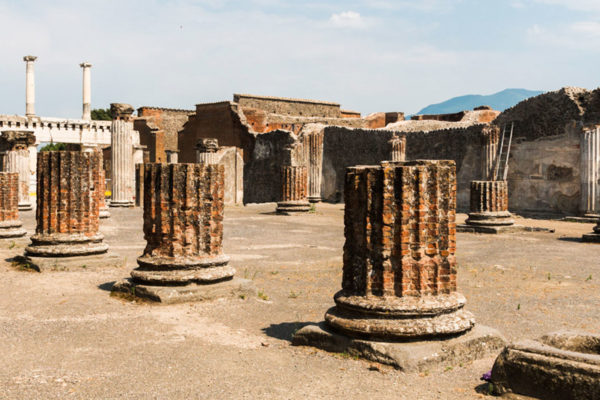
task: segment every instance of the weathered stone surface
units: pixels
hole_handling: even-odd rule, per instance
[[[136,295],[163,302],[173,302],[198,300],[231,292],[242,293],[247,289],[233,289],[237,285],[230,283],[221,288],[209,289],[208,285],[218,286],[232,279],[236,270],[228,265],[229,258],[222,253],[224,196],[224,169],[222,165],[195,164],[171,164],[149,163],[144,165],[144,235],[147,242],[143,255],[138,258],[138,267],[131,272],[131,279],[115,286],[114,291],[129,291]],[[250,284],[242,281],[244,287]]]
[[[402,136],[395,136],[389,141],[390,147],[390,160],[395,162],[396,161],[405,161],[406,155],[406,137]]]
[[[24,250],[28,256],[56,257],[77,256],[104,253],[108,250],[108,244],[102,243],[103,235],[98,232],[99,222],[99,198],[94,178],[97,174],[98,163],[93,161],[93,153],[73,151],[47,151],[38,153],[37,166],[37,189],[36,232],[31,238],[32,244]]]
[[[331,331],[326,324],[322,323],[318,325],[309,325],[302,328],[294,335],[292,345],[310,345],[330,352],[343,353],[392,366],[406,372],[415,372],[434,369],[446,365],[455,365],[481,358],[495,353],[505,345],[505,340],[497,330],[480,325],[475,326],[472,330],[462,335],[441,341],[394,342],[374,341],[353,338]]]
[[[455,227],[456,173],[454,161],[420,161],[408,162],[382,162],[381,166],[361,166],[348,168],[345,187],[345,227],[344,264],[342,288],[334,297],[336,306],[325,313],[325,320],[331,328],[351,336],[389,340],[415,339],[457,334],[472,329],[475,317],[463,309],[466,299],[456,291]]]
[[[92,160],[96,165],[93,171],[93,175],[94,183],[96,187],[96,192],[98,196],[99,212],[99,218],[109,218],[110,214],[109,210],[106,204],[105,198],[106,184],[103,157],[102,150],[96,149],[91,152],[92,156]]]
[[[322,162],[323,160],[323,130],[324,126],[320,124],[313,124],[305,126],[301,133],[301,138],[305,155],[305,159],[308,166],[308,200],[312,203],[317,203],[321,201]]]
[[[582,241],[587,242],[596,243],[600,243],[600,219],[599,219],[596,225],[593,229],[593,232],[588,234],[584,234],[582,237]]]
[[[506,181],[471,181],[471,189],[470,212],[466,223],[470,225],[481,226],[504,226],[513,225],[514,221],[511,214],[508,210],[508,187]]]
[[[30,267],[40,272],[61,271],[71,271],[96,270],[106,268],[120,268],[125,266],[126,262],[122,256],[114,253],[83,255],[75,257],[55,257],[21,256],[17,256],[12,260],[18,263],[26,264]]]
[[[310,204],[307,197],[307,168],[304,166],[284,166],[282,169],[282,199],[277,204],[276,212],[280,214],[290,214],[306,212],[310,211]]]
[[[133,115],[134,109],[130,104],[122,103],[110,103],[110,112],[113,120],[118,119],[128,119]]]
[[[498,160],[498,147],[500,139],[500,127],[493,125],[485,126],[481,131],[481,172],[482,180],[493,180],[494,178],[495,167]]]
[[[19,182],[18,186],[19,194],[19,211],[25,211],[32,210],[32,205],[29,193],[29,180],[31,175],[30,164],[30,154],[29,147],[34,146],[35,142],[35,137],[32,131],[16,131],[8,130],[1,133],[0,138],[0,156],[1,160],[0,167],[4,172],[17,172],[19,175]]]
[[[537,340],[525,340],[507,346],[497,358],[492,371],[491,379],[496,389],[500,393],[510,392],[542,399],[553,400],[575,400],[596,399],[600,398],[600,335],[570,332],[556,332],[542,337]]]
[[[18,198],[19,200],[18,187],[18,182],[19,178],[17,172],[0,172],[0,238],[12,238],[24,236],[27,232],[22,228],[22,223],[19,219]]]
[[[134,205],[135,177],[134,152],[133,133],[133,124],[125,120],[116,119],[112,121],[111,130],[111,155],[112,159],[111,198],[110,207],[131,207]]]
[[[204,139],[199,139],[196,145],[196,162],[200,163],[213,165],[218,163],[218,157],[217,152],[219,148],[217,139],[211,138],[202,138]]]

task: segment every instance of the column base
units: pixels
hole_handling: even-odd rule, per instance
[[[324,322],[317,325],[307,325],[296,332],[292,340],[293,345],[313,346],[329,352],[343,353],[391,366],[405,372],[416,372],[435,369],[480,359],[496,353],[506,344],[505,340],[497,330],[481,325],[477,325],[469,331],[463,334],[443,340],[435,340],[400,342],[373,341],[358,339],[333,331]]]
[[[26,247],[25,252],[26,256],[49,257],[66,257],[92,255],[106,253],[109,245],[102,243],[103,235],[99,234],[90,237],[80,234],[50,234],[44,235],[36,234],[31,237],[32,244]]]
[[[230,257],[223,255],[215,257],[161,257],[141,256],[137,260],[139,266],[131,272],[131,276],[134,282],[141,284],[168,286],[184,285],[192,283],[205,284],[215,283],[233,278],[236,269],[227,265]]]
[[[322,199],[320,195],[318,196],[308,196],[308,199],[309,203],[318,203],[322,201]]]
[[[65,257],[54,257],[20,256],[14,257],[13,261],[19,264],[27,265],[30,268],[39,272],[50,271],[71,271],[94,270],[105,268],[120,268],[126,265],[126,259],[117,254],[109,252],[101,254]]]
[[[109,211],[108,207],[107,207],[99,210],[99,218],[105,219],[103,218],[109,218],[111,215]]]
[[[111,296],[130,298],[130,297],[168,304],[187,302],[212,300],[219,298],[245,298],[257,295],[257,290],[254,284],[251,280],[239,278],[233,278],[228,280],[213,284],[203,284],[191,283],[186,285],[174,286],[156,286],[137,283],[131,279],[123,280],[115,283],[112,288]]]
[[[469,213],[466,221],[465,221],[467,225],[482,226],[509,226],[515,224],[511,213],[507,211],[501,211],[499,212],[473,212]]]
[[[475,323],[473,314],[463,309],[466,302],[465,298],[459,293],[455,293],[434,296],[412,297],[378,297],[346,296],[342,290],[333,297],[337,305],[329,309],[325,314],[325,321],[330,328],[346,335],[360,338],[390,340],[411,340],[454,335],[467,331],[473,327]]]
[[[19,220],[15,221],[4,221],[0,222],[0,239],[5,238],[16,238],[24,236],[27,232],[22,228],[22,222]]]
[[[19,203],[18,206],[18,210],[21,211],[30,211],[34,208],[33,207],[31,203]]]
[[[109,204],[109,207],[115,207],[130,208],[134,207],[134,202],[132,201],[113,201],[111,200]]]
[[[600,399],[600,369],[598,365],[600,358],[598,347],[600,340],[599,335],[570,332],[557,332],[544,336],[537,340],[524,340],[506,347],[495,361],[492,371],[491,379],[495,394],[513,393],[534,398],[547,399]]]
[[[292,201],[278,202],[277,204],[276,213],[281,214],[288,215],[301,213],[305,213],[310,211],[310,203],[306,200],[302,200],[298,201]]]
[[[600,243],[600,224],[595,227],[594,228],[594,232],[587,234],[582,235],[582,240],[583,242],[596,243]]]

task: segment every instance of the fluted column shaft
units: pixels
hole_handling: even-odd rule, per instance
[[[419,160],[407,162],[382,162],[380,166],[360,166],[347,169],[345,185],[345,243],[344,247],[342,289],[333,297],[337,305],[326,313],[325,318],[329,325],[348,334],[374,338],[414,338],[455,334],[470,329],[474,323],[473,315],[463,309],[466,299],[456,291],[456,227],[455,218],[456,196],[456,170],[454,161]]]
[[[133,142],[132,137],[133,123],[117,119],[112,122],[111,129],[112,171],[112,188],[111,207],[132,207],[135,188],[135,169],[133,157]]]
[[[580,149],[581,159],[581,170],[580,174],[581,180],[581,210],[584,215],[596,216],[600,215],[600,185],[597,183],[600,178],[600,128],[596,128],[584,131],[581,137]]]
[[[514,221],[511,214],[508,210],[508,188],[507,181],[471,181],[470,194],[470,209],[469,216],[466,221],[468,225],[491,226],[502,226],[513,225]]]
[[[22,223],[19,219],[19,212],[18,208],[19,196],[18,192],[19,180],[19,175],[15,172],[0,172],[0,238],[4,238],[17,237],[25,235],[26,231],[21,229]]]
[[[481,172],[482,180],[492,180],[498,155],[500,135],[500,131],[498,127],[492,126],[484,127],[481,134],[481,144],[482,148],[481,159]]]
[[[304,145],[307,155],[306,159],[308,164],[308,200],[312,203],[316,203],[321,201],[322,164],[323,154],[323,135],[321,130],[317,132],[308,134],[304,138]]]
[[[390,149],[390,160],[395,162],[400,161],[405,161],[406,155],[406,137],[401,137],[395,136],[389,141]]]
[[[14,172],[18,173],[19,179],[18,189],[19,195],[19,209],[23,211],[31,210],[32,206],[29,194],[29,180],[31,175],[29,166],[30,164],[30,154],[28,149],[19,149],[17,150],[11,150],[4,153],[3,158],[3,171],[10,172]]]
[[[102,243],[103,236],[98,232],[99,224],[99,198],[94,177],[98,175],[97,164],[93,159],[93,153],[74,151],[46,151],[38,153],[37,166],[37,185],[36,234],[31,237],[32,243],[26,250],[26,254],[41,256],[68,256],[94,254],[106,252],[109,246]]]
[[[276,212],[282,214],[286,214],[310,211],[310,203],[308,202],[307,195],[308,184],[307,169],[305,166],[284,166],[281,170],[281,186],[282,190],[281,195],[281,200],[277,204]]]
[[[199,151],[197,150],[196,154],[198,163],[209,165],[213,165],[218,164],[218,160],[217,153],[215,152],[205,152]]]

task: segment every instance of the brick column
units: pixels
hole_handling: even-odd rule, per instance
[[[402,136],[403,137],[395,136],[389,141],[390,149],[390,160],[395,162],[398,161],[405,161],[406,155],[405,156],[406,148],[406,137]]]
[[[581,184],[581,204],[580,208],[583,215],[590,217],[600,217],[600,186],[598,182],[600,178],[600,127],[596,127],[584,131],[581,136],[580,145],[581,170],[580,174]]]
[[[504,226],[513,225],[514,221],[511,214],[508,210],[508,189],[506,181],[471,181],[470,194],[470,212],[466,222],[469,225],[482,226]]]
[[[224,169],[223,165],[150,163],[144,165],[144,234],[147,244],[143,254],[137,261],[139,266],[131,274],[134,282],[143,284],[160,285],[180,285],[194,283],[213,283],[233,278],[235,269],[227,265],[229,258],[222,252],[224,199]]]
[[[321,129],[307,133],[303,138],[303,144],[306,154],[306,161],[308,165],[308,199],[310,203],[317,203],[321,201],[322,164],[323,156],[323,130]]]
[[[11,172],[0,172],[0,238],[11,238],[24,236],[27,232],[21,228],[22,223],[19,219],[18,201],[19,199],[18,191],[19,177],[17,173]]]
[[[133,200],[134,194],[134,177],[133,143],[132,139],[133,123],[126,120],[120,119],[114,119],[111,126],[111,142],[112,164],[112,177],[111,181],[112,185],[110,207],[132,207],[134,204]]]
[[[97,174],[97,164],[93,159],[93,153],[86,153],[78,151],[46,151],[38,153],[37,164],[37,188],[36,233],[31,238],[32,244],[24,250],[28,256],[59,257],[86,255],[104,253],[108,250],[108,245],[102,243],[103,237],[98,231],[99,221],[99,204],[97,190],[94,179]]]
[[[342,289],[333,297],[337,305],[325,313],[326,323],[332,328],[352,336],[385,339],[415,339],[457,334],[474,327],[474,316],[463,309],[466,299],[456,291],[456,241],[455,236],[456,170],[454,161],[439,161],[419,160],[406,162],[382,162],[380,166],[360,166],[348,168],[345,179],[345,243],[344,247]]]
[[[197,163],[205,164],[209,165],[213,165],[218,163],[217,156],[218,144],[218,140],[213,138],[203,138],[198,141],[196,145],[196,159]]]
[[[500,127],[490,125],[483,128],[481,134],[481,144],[482,148],[481,155],[481,172],[482,180],[492,180],[494,171],[498,156],[500,135]]]
[[[310,209],[310,204],[307,198],[307,168],[304,166],[284,166],[281,171],[282,175],[282,200],[277,203],[276,213],[287,214],[302,212],[308,212]]]
[[[94,151],[90,153],[92,156],[93,161],[96,166],[94,169],[94,180],[96,188],[96,192],[98,196],[99,212],[99,218],[109,218],[110,216],[109,208],[107,207],[105,197],[106,187],[105,172],[104,168],[103,155],[101,149],[94,149]]]

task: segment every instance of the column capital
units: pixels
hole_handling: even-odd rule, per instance
[[[81,64],[80,62],[80,67],[85,68],[91,68],[92,66],[92,64],[87,62],[82,62]]]
[[[23,61],[30,62],[32,62],[36,60],[37,58],[37,56],[28,55],[23,57]]]

